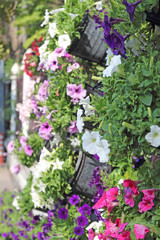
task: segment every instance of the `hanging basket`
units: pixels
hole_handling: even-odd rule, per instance
[[[109,165],[105,163],[101,163],[98,161],[87,155],[81,151],[80,151],[78,160],[76,166],[76,171],[74,177],[70,182],[72,188],[72,192],[76,194],[79,194],[85,196],[89,198],[93,198],[97,191],[97,190],[94,184],[91,188],[90,186],[91,178],[95,167],[99,167],[100,169],[105,171],[106,175],[107,174],[111,173],[112,169],[113,168]]]
[[[104,38],[103,32],[98,28],[96,29],[97,25],[98,26],[91,17],[87,14],[85,14],[85,15],[82,22],[79,27],[80,39],[76,37],[73,41],[69,49],[69,53],[78,57],[95,62],[99,63],[99,64],[103,62],[106,54],[106,47],[102,39]]]

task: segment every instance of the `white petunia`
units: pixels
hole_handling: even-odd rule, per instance
[[[65,10],[65,8],[57,8],[59,9],[55,9],[51,11],[50,12],[51,16],[52,15]]]
[[[153,125],[150,127],[151,131],[151,132],[146,135],[145,138],[149,143],[151,143],[152,146],[156,147],[160,146],[160,127],[156,126],[158,125]]]
[[[79,104],[82,105],[83,105],[83,107],[85,111],[85,115],[88,117],[91,115],[95,115],[95,112],[92,110],[94,109],[90,104],[90,99],[88,95],[87,97],[80,100]]]
[[[109,66],[110,64],[111,59],[113,55],[113,53],[111,49],[112,48],[108,48],[106,52],[107,53],[106,60],[106,66]]]
[[[70,140],[71,142],[71,146],[75,147],[80,146],[80,142],[78,138],[74,137],[76,138],[74,138]]]
[[[44,159],[45,159],[52,154],[46,149],[48,148],[43,147],[43,149],[41,151],[40,158],[40,162]]]
[[[72,19],[76,18],[79,14],[68,13],[68,14],[71,18]]]
[[[76,123],[79,132],[82,133],[82,132],[84,125],[83,118],[81,117],[83,113],[83,110],[82,109],[78,109],[77,114],[77,125]]]
[[[18,202],[19,196],[15,197],[14,198],[14,199],[12,203],[13,206],[18,210],[20,210],[19,203]]]
[[[99,1],[95,3],[96,5],[96,10],[99,10],[97,11],[102,10],[102,6],[103,0],[102,0],[100,1]]]
[[[33,184],[32,183],[31,191],[30,196],[31,194],[32,201],[33,203],[35,208],[37,208],[41,207],[41,202],[44,200],[42,198],[36,189],[35,189]]]
[[[44,20],[40,26],[43,27],[45,24],[46,26],[49,21],[49,16],[50,18],[49,13],[47,8],[45,12]]]
[[[113,56],[111,60],[110,64],[103,72],[103,77],[110,77],[112,74],[113,73],[117,70],[119,64],[121,64],[121,56],[119,55],[115,56]]]
[[[98,149],[97,147],[100,143],[100,140],[101,136],[100,136],[98,131],[93,131],[91,132],[87,131],[83,134],[82,139],[82,146],[85,151],[91,154],[96,154]]]
[[[62,49],[67,49],[67,47],[71,44],[71,40],[68,34],[62,34],[64,35],[60,35],[58,39],[58,46],[64,48]]]
[[[50,141],[51,149],[54,147],[55,144],[57,147],[61,139],[60,135],[57,133],[52,133],[53,137],[54,136],[53,140]]]
[[[64,163],[64,161],[59,161],[58,157],[56,160],[57,161],[53,163],[53,170],[60,169],[58,170],[62,170],[62,166]]]
[[[108,162],[109,158],[108,155],[110,151],[109,146],[109,144],[107,140],[106,139],[102,139],[98,142],[97,147],[97,151],[96,153],[99,157],[100,158],[99,161],[105,163],[103,162]]]
[[[53,23],[49,23],[49,27],[48,31],[52,39],[53,38],[54,38],[57,32],[57,29],[56,24],[54,21]]]
[[[46,185],[40,180],[37,185],[38,189],[39,187],[39,192],[41,192],[41,191],[45,193]]]
[[[98,222],[95,221],[91,223],[86,229],[88,231],[90,229],[94,229],[95,231],[95,233],[99,233],[99,230],[102,225],[102,221],[98,221]]]

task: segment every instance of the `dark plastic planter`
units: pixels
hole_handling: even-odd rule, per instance
[[[156,25],[160,26],[160,0],[159,1],[159,9],[157,13],[153,12],[155,11],[150,12],[146,12],[147,18],[146,16],[146,20],[152,24],[154,28],[155,24]]]
[[[91,17],[87,14],[85,14],[85,15],[82,22],[79,27],[80,36],[80,40],[79,38],[75,38],[72,43],[69,49],[69,53],[76,56],[81,58],[99,63],[102,63],[104,60],[106,53],[106,47],[103,41],[102,40],[104,37],[103,33],[100,28],[96,29],[97,25],[98,26]]]
[[[101,170],[102,168],[106,173],[107,174],[111,173],[112,169],[113,168],[109,165],[104,163],[100,163],[100,162],[94,159],[88,155],[80,151],[78,160],[76,166],[76,171],[74,177],[70,182],[72,188],[72,192],[75,194],[79,194],[85,196],[89,198],[94,198],[92,197],[96,194],[97,190],[94,184],[91,188],[89,185],[90,185],[92,175],[95,168],[99,166]]]

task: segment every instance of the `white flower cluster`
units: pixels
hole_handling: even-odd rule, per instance
[[[83,107],[85,116],[90,117],[88,116],[95,115],[95,113],[94,109],[90,104],[90,98],[88,95],[87,97],[80,100],[79,105],[82,105]],[[79,132],[82,133],[82,132],[84,125],[83,118],[81,116],[83,115],[83,111],[82,109],[78,109],[77,114],[77,127]]]
[[[98,234],[100,230],[100,226],[101,227],[103,222],[102,221],[98,221],[98,222],[95,221],[93,222],[89,225],[88,226],[86,229],[88,232],[89,230],[90,229],[94,229],[94,232]],[[96,237],[95,235],[94,240],[98,240],[99,239],[97,235]]]
[[[108,153],[109,155],[110,150],[109,148],[109,144],[107,140],[101,138],[101,137],[98,131],[93,131],[91,132],[87,131],[83,134],[82,139],[82,146],[85,151],[91,154],[97,154],[100,159],[98,160],[101,162],[108,162],[109,158]]]
[[[55,162],[50,162],[44,159],[48,159],[46,158],[52,154],[44,147],[42,150],[40,157],[40,161],[37,164],[30,168],[31,171],[33,176],[33,181],[31,189],[31,195],[33,203],[35,208],[39,207],[44,208],[52,209],[53,207],[53,199],[51,198],[47,199],[43,199],[41,193],[45,193],[46,189],[46,186],[40,178],[42,175],[42,173],[47,172],[51,166],[53,166],[52,171],[58,169],[62,170],[63,161],[59,161],[58,157]]]
[[[106,69],[103,72],[103,77],[110,77],[112,74],[113,73],[116,71],[117,71],[118,65],[121,64],[121,55],[114,55],[113,57],[113,54],[110,48],[107,51],[106,65],[107,65]]]

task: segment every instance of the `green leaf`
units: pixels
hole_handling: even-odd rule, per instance
[[[142,95],[139,97],[142,103],[147,106],[150,106],[152,102],[152,94],[151,93],[147,93],[144,95]]]

